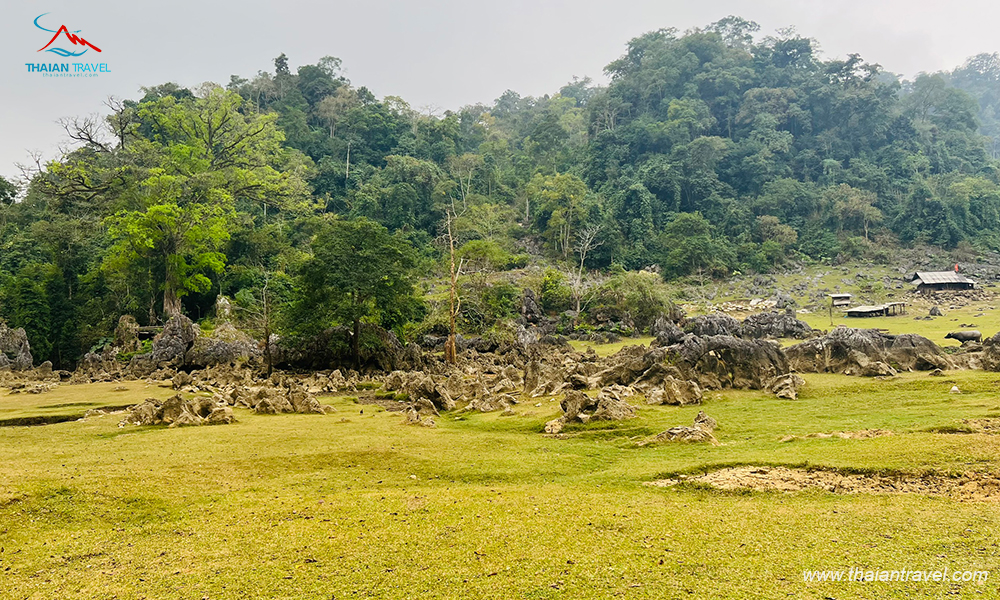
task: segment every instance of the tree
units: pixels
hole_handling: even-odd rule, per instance
[[[108,234],[115,243],[104,264],[111,276],[155,262],[163,267],[163,310],[167,318],[182,314],[181,299],[191,292],[207,292],[211,286],[210,275],[219,275],[224,268],[226,256],[221,251],[222,245],[229,237],[227,212],[222,208],[196,204],[181,205],[174,203],[153,205],[144,211],[123,211],[108,219]]]
[[[262,337],[264,346],[264,356],[267,376],[270,377],[273,371],[273,352],[272,335],[275,329],[277,306],[276,298],[278,294],[272,287],[276,278],[274,274],[260,267],[263,280],[258,289],[245,288],[239,291],[235,298],[237,312],[245,325]],[[278,279],[287,283],[287,277],[279,273]]]
[[[351,323],[353,333],[351,342],[355,368],[360,368],[360,347],[361,325],[363,320],[385,325],[391,324],[394,314],[406,313],[413,304],[414,290],[413,286],[416,255],[413,247],[400,236],[391,234],[386,228],[366,218],[359,218],[352,220],[335,220],[324,225],[312,242],[313,257],[305,263],[301,271],[302,307],[314,324],[324,326],[333,322]]]
[[[724,242],[713,238],[711,224],[699,213],[681,213],[666,227],[661,238],[661,245],[664,249],[664,257],[662,265],[666,274],[678,276],[723,270],[733,261],[732,252]]]
[[[604,243],[599,238],[602,227],[601,225],[596,225],[585,228],[577,233],[577,241],[575,248],[580,260],[575,279],[573,292],[575,305],[575,310],[578,314],[581,309],[581,300],[583,293],[583,273],[585,261],[588,253],[592,250],[597,248]]]

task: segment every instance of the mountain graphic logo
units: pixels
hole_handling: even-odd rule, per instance
[[[61,25],[58,30],[54,30],[48,29],[39,24],[39,19],[49,13],[43,13],[34,19],[34,25],[41,30],[55,34],[45,46],[38,50],[38,52],[45,51],[54,53],[64,57],[75,57],[83,55],[91,48],[97,52],[102,52],[101,49],[76,34],[83,30],[78,30],[70,32],[65,25]],[[59,39],[61,44],[67,42],[72,46],[83,46],[83,49],[78,52],[60,47],[52,47]],[[64,38],[60,41],[60,35]]]

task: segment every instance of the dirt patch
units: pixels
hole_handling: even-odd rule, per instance
[[[781,442],[790,442],[795,440],[810,439],[836,438],[843,439],[869,439],[892,435],[892,431],[880,429],[867,429],[858,431],[838,431],[827,433],[812,433],[800,436],[786,436],[780,439]]]
[[[394,398],[376,394],[361,394],[356,397],[357,404],[362,405],[376,405],[390,412],[400,412],[409,409],[412,403]]]
[[[795,492],[812,489],[818,489],[841,494],[921,494],[946,497],[961,501],[1000,501],[1000,475],[972,472],[953,477],[941,474],[913,475],[902,474],[894,475],[850,474],[829,470],[811,470],[782,467],[741,466],[721,469],[703,475],[653,481],[645,485],[666,487],[684,483],[704,484],[722,490],[746,490]]]
[[[996,434],[1000,433],[1000,419],[994,418],[983,418],[979,419],[966,419],[961,422],[977,433],[985,433]]]

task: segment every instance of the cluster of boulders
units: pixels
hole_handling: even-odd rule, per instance
[[[170,385],[180,393],[165,401],[149,399],[131,409],[119,425],[151,425],[164,424],[175,426],[210,424],[226,424],[234,422],[233,408],[237,407],[251,410],[258,414],[300,413],[305,414],[327,414],[336,411],[332,406],[321,404],[315,395],[324,389],[308,386],[298,379],[279,375],[262,382],[251,382],[249,373],[227,378],[225,383],[219,382],[211,371],[194,375],[181,371],[176,373],[170,381]],[[186,394],[191,399],[183,399]]]
[[[578,390],[571,390],[566,393],[560,403],[560,407],[563,411],[563,415],[545,424],[545,432],[549,434],[559,434],[565,425],[572,422],[587,423],[591,421],[615,421],[636,418],[636,407],[628,403],[627,399],[639,394],[634,388],[617,385],[612,385],[601,390],[595,397]]]
[[[186,400],[182,395],[178,394],[163,401],[154,398],[150,398],[129,410],[123,420],[119,424],[119,428],[131,425],[167,425],[171,427],[181,427],[185,426],[230,424],[236,421],[232,408],[226,403],[215,398],[201,397]]]
[[[789,338],[805,339],[815,334],[814,330],[806,323],[796,318],[794,311],[789,309],[779,313],[772,311],[753,314],[749,316],[742,322],[726,314],[715,313],[689,318],[684,321],[683,331],[700,337],[722,335],[751,339],[766,339]]]

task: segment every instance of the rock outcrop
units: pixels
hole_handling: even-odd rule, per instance
[[[119,427],[124,427],[130,425],[142,426],[155,425],[166,425],[173,427],[193,426],[206,424],[210,425],[229,424],[236,421],[231,408],[224,404],[207,398],[195,399],[185,399],[179,394],[162,401],[151,398],[129,410],[124,419],[119,423]]]
[[[32,368],[33,360],[30,349],[30,345],[24,328],[10,328],[4,322],[0,321],[0,354],[5,355],[0,361],[0,368],[8,367],[14,371],[24,371]]]
[[[738,335],[746,339],[789,338],[805,339],[813,335],[813,330],[809,325],[795,317],[793,313],[762,312],[748,316],[740,325]]]
[[[223,322],[215,328],[210,336],[200,336],[194,339],[190,348],[185,352],[183,361],[185,366],[199,368],[215,365],[224,365],[242,363],[261,356],[261,352],[256,341],[237,329],[231,322]]]
[[[915,334],[893,335],[873,329],[858,329],[839,327],[822,336],[784,349],[790,364],[798,372],[835,372],[864,376],[882,376],[893,375],[898,370],[932,370],[938,368],[945,370],[955,368],[955,363],[932,341]]]

